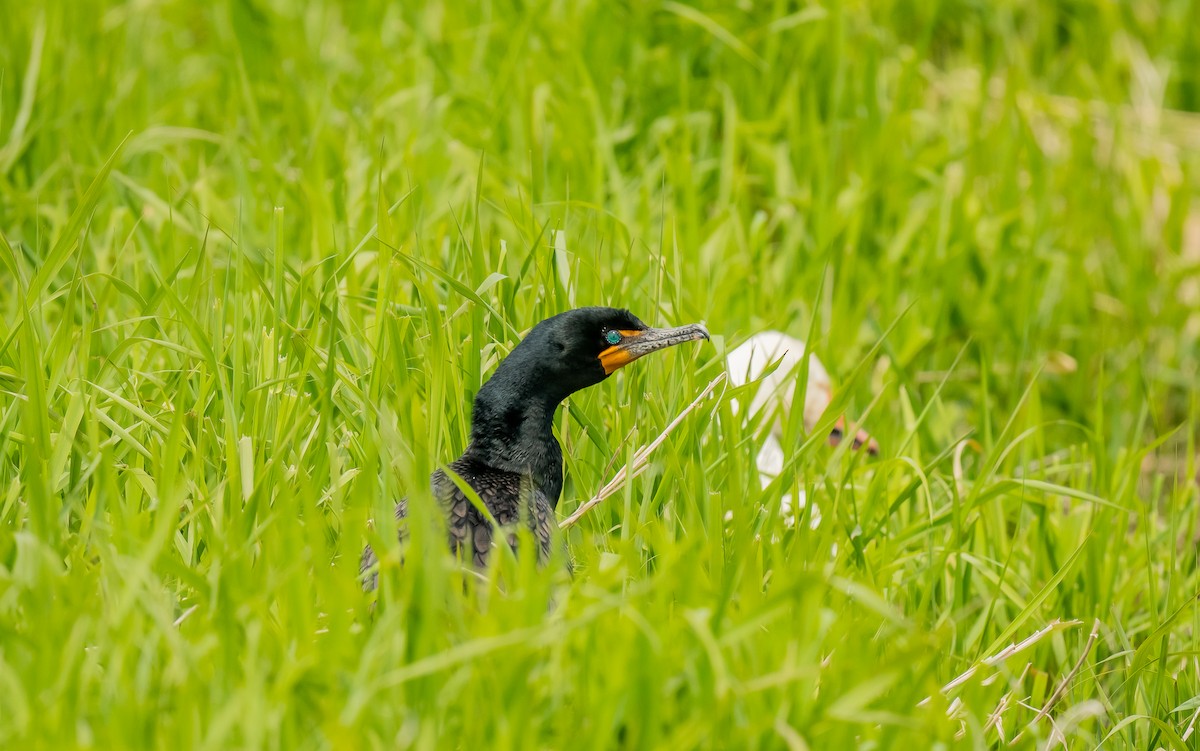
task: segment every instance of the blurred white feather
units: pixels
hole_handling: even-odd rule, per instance
[[[742,386],[762,379],[750,403],[749,417],[765,412],[773,415],[756,458],[761,483],[764,488],[782,472],[787,455],[783,446],[783,422],[792,412],[796,383],[806,348],[805,342],[778,331],[765,331],[754,335],[727,355],[726,363],[730,381],[734,386]],[[806,432],[811,432],[831,402],[833,390],[827,369],[814,353],[809,353],[808,380],[803,408],[803,421]],[[795,510],[806,506],[805,492],[801,491],[793,503],[792,495],[784,495],[781,500],[781,515],[787,527],[795,524]],[[855,446],[865,446],[874,454],[877,450],[875,442],[866,434],[860,431],[855,437]],[[831,437],[831,443],[840,441],[845,422],[839,417]],[[811,525],[815,530],[822,518],[815,504],[811,511]],[[739,406],[735,400],[732,406],[736,412]],[[778,367],[766,373],[777,361]]]

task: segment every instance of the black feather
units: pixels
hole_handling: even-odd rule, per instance
[[[626,310],[595,307],[575,309],[540,322],[507,356],[475,397],[470,443],[461,457],[447,467],[475,491],[511,545],[516,545],[518,524],[529,528],[538,544],[538,557],[543,563],[550,557],[556,525],[554,512],[563,486],[561,449],[551,430],[556,409],[563,399],[576,391],[599,383],[608,377],[599,355],[613,345],[604,339],[609,330],[648,332],[646,325]],[[497,530],[441,469],[431,475],[431,491],[446,517],[450,548],[479,567],[485,567]],[[368,545],[359,563],[366,589],[377,586],[376,556]],[[407,516],[407,499],[396,504],[397,521]]]

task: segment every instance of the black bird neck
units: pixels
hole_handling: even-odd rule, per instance
[[[499,470],[530,476],[536,486],[545,493],[552,505],[557,503],[562,486],[562,459],[561,448],[553,433],[553,421],[556,408],[566,395],[538,375],[538,368],[524,368],[505,360],[476,396],[472,419],[471,442],[463,456]]]

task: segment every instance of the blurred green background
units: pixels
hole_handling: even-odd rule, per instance
[[[1200,428],[1200,2],[659,2],[0,2],[0,335],[0,744],[15,747],[402,748],[718,747],[827,748],[995,747],[1031,725],[1016,744],[1093,748],[1194,747],[1197,710],[1197,440]],[[477,583],[420,532],[403,570],[386,524],[395,497],[421,497],[429,471],[464,448],[473,393],[524,331],[547,315],[588,303],[622,305],[654,325],[706,320],[715,343],[651,360],[573,399],[558,421],[569,474],[560,513],[587,499],[721,371],[722,353],[766,327],[805,337],[843,384],[838,400],[881,441],[878,461],[825,447],[790,419],[786,476],[760,493],[753,457],[765,422],[732,413],[729,388],[690,416],[655,455],[650,470],[567,535],[578,566],[573,580],[514,559]],[[377,609],[357,588],[357,553],[366,539],[388,550]],[[784,528],[776,513],[781,495],[803,489],[824,511],[820,529]],[[1000,665],[978,661],[1058,620],[1071,621]],[[976,664],[975,677],[943,693],[941,687]]]

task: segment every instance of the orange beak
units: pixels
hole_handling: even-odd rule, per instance
[[[709,339],[708,331],[702,324],[692,324],[673,328],[648,328],[644,330],[621,330],[622,341],[600,352],[599,358],[606,374],[609,375],[633,361],[650,353],[686,342],[702,339]]]
[[[856,451],[865,447],[867,452],[872,456],[878,455],[879,449],[878,443],[869,434],[862,430],[858,430],[853,439],[852,448]],[[834,446],[840,445],[845,436],[846,428],[844,416],[838,418],[830,434],[829,439],[830,444]]]

